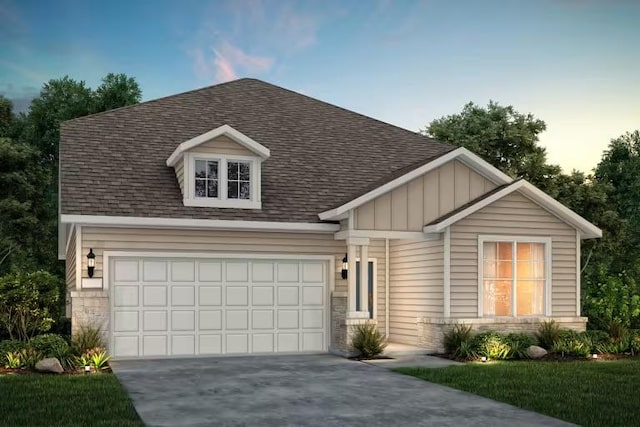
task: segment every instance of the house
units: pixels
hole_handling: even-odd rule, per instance
[[[111,353],[118,358],[264,353],[346,352],[353,326],[372,320],[391,342],[439,350],[443,332],[457,323],[468,323],[478,330],[533,331],[542,320],[554,319],[564,327],[584,330],[587,319],[580,316],[580,241],[600,237],[602,231],[526,181],[513,179],[470,152],[255,79],[242,79],[61,123],[60,155],[60,258],[65,260],[73,329],[85,324],[101,325],[107,336]]]

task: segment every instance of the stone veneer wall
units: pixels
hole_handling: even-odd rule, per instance
[[[356,326],[362,324],[375,321],[367,318],[347,319],[347,292],[333,292],[331,298],[331,341],[329,351],[335,354],[346,357],[356,356],[356,353],[351,346],[352,337]]]
[[[100,327],[106,342],[108,342],[109,326],[109,301],[108,292],[103,290],[82,290],[71,292],[72,301],[71,308],[72,330],[72,335],[79,331],[80,327],[85,326]]]
[[[474,319],[463,319],[423,318],[417,320],[418,345],[429,349],[434,352],[444,352],[443,341],[444,333],[450,330],[457,324],[462,324],[471,325],[473,331],[477,332],[492,331],[505,333],[518,332],[528,332],[532,333],[537,331],[541,323],[545,321],[555,320],[562,328],[578,331],[583,331],[586,329],[587,317],[546,317],[542,318],[500,319],[486,319],[482,318]]]

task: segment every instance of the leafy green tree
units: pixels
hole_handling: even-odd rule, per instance
[[[128,77],[124,74],[118,74],[110,73],[102,79],[102,84],[95,90],[95,99],[94,112],[106,111],[112,109],[135,104],[141,102],[142,93],[138,84],[133,77]]]
[[[0,137],[4,137],[8,136],[8,132],[11,125],[13,121],[13,103],[8,99],[0,94]]]
[[[550,183],[562,170],[557,166],[547,164],[545,148],[538,144],[538,135],[546,129],[546,123],[530,114],[521,114],[511,106],[502,106],[491,100],[486,108],[477,105],[472,102],[465,105],[461,113],[446,116],[433,121],[421,132],[438,140],[466,148],[479,155],[485,160],[512,177],[522,177],[546,191]]]

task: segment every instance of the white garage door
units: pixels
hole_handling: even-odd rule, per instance
[[[304,260],[153,258],[135,258],[127,257],[110,259],[111,319],[111,353],[117,358],[230,354],[311,352],[325,351],[327,347],[327,263],[320,260]]]

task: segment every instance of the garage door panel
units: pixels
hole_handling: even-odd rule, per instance
[[[199,282],[222,282],[222,262],[216,262],[201,261],[199,264]]]
[[[115,307],[137,307],[138,303],[139,285],[128,285],[122,286],[116,286],[114,293],[114,303]]]
[[[225,329],[230,330],[248,330],[248,310],[226,310],[226,319]]]
[[[195,355],[195,335],[188,335],[171,335],[172,355]]]
[[[173,310],[171,313],[171,331],[193,331],[195,328],[195,311],[191,310]]]
[[[162,307],[167,306],[167,285],[161,286],[149,285],[143,284],[143,306]]]
[[[199,331],[222,330],[222,310],[200,310],[199,313]]]
[[[245,306],[249,305],[248,296],[248,286],[226,286],[226,305],[231,306]]]
[[[222,335],[202,335],[202,333],[199,337],[199,355],[207,355],[222,354]]]
[[[249,352],[248,345],[248,334],[226,334],[226,353],[233,354],[245,354]]]
[[[167,331],[167,311],[144,311],[143,316],[143,329],[145,332],[150,331]]]
[[[168,355],[167,342],[168,340],[166,335],[147,335],[143,337],[143,356],[164,356]]]
[[[315,352],[326,350],[327,332],[327,263],[322,261],[263,259],[217,259],[132,257],[128,258],[113,258],[110,262],[112,327],[111,348],[115,358],[136,357],[184,356],[226,354]]]
[[[252,336],[252,353],[269,353],[274,352],[274,333],[254,333]]]
[[[192,286],[177,286],[173,285],[171,289],[171,306],[191,306],[195,305],[195,288]]]
[[[174,282],[195,282],[195,261],[175,261],[171,263],[171,280]]]
[[[114,316],[114,332],[137,332],[139,329],[138,315],[139,317],[138,311],[115,311]]]
[[[222,288],[219,286],[199,286],[199,306],[222,306],[222,297],[221,299],[222,292]]]
[[[245,262],[226,262],[226,282],[248,282],[249,278],[248,270],[249,268],[249,264]]]
[[[167,261],[162,261],[144,260],[143,263],[143,281],[148,282],[166,282],[168,277],[167,272]]]

